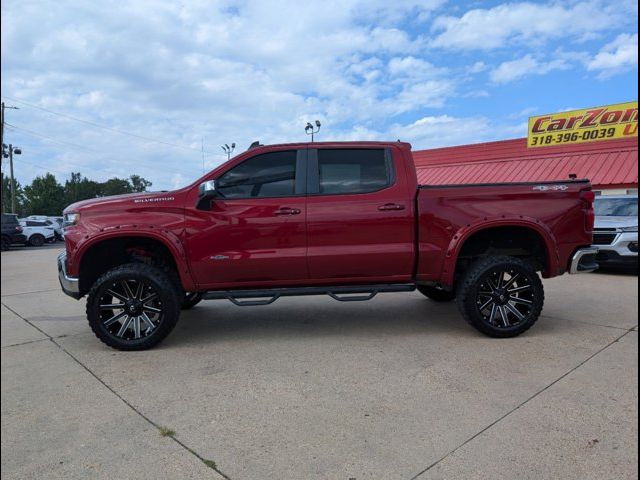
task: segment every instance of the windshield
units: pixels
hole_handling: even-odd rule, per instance
[[[596,199],[594,208],[596,216],[638,216],[638,202],[637,198],[612,198],[598,197]]]

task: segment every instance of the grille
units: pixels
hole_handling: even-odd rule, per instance
[[[616,233],[594,233],[593,238],[593,243],[597,245],[611,245],[614,241],[616,237]]]

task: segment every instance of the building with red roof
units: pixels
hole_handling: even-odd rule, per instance
[[[420,184],[435,185],[512,182],[537,182],[568,179],[572,175],[590,180],[596,191],[606,194],[638,193],[638,137],[622,139],[559,146],[528,148],[526,138],[433,149],[413,152]]]

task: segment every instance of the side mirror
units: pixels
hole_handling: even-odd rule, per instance
[[[213,198],[216,194],[216,180],[210,180],[204,182],[200,184],[199,189],[199,198],[206,197]]]
[[[197,206],[198,209],[203,210],[211,210],[211,200],[217,196],[217,180],[210,180],[204,182],[199,185],[199,200]]]

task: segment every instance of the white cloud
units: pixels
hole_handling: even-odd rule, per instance
[[[606,78],[626,70],[637,67],[638,63],[638,33],[634,34],[621,34],[613,41],[607,44],[589,61],[587,66],[588,70],[596,70],[601,71],[600,78]]]
[[[459,50],[487,50],[499,48],[511,48],[516,44],[540,44],[549,39],[566,37],[589,38],[598,33],[619,25],[625,22],[624,11],[625,4],[611,4],[600,1],[591,0],[565,4],[557,3],[533,3],[525,2],[501,4],[489,9],[476,9],[468,11],[459,17],[451,16],[440,16],[434,21],[432,29],[437,34],[430,44],[435,47]]]
[[[489,68],[485,62],[481,61],[478,61],[471,65],[467,68],[468,73],[473,74],[481,73]]]
[[[201,172],[200,142],[203,136],[208,152],[207,167],[225,160],[217,145],[236,141],[241,148],[257,139],[269,143],[306,139],[301,118],[322,119],[324,127],[321,135],[339,135],[353,124],[376,125],[393,121],[393,117],[426,108],[440,108],[455,92],[455,80],[420,56],[423,39],[399,27],[399,23],[439,7],[444,0],[388,2],[384,0],[331,0],[315,3],[284,0],[277,2],[223,0],[217,4],[196,0],[183,4],[145,0],[122,4],[116,10],[109,2],[87,4],[78,0],[63,0],[54,3],[2,1],[2,53],[3,95],[133,134],[184,146],[177,148],[120,135],[24,106],[12,118],[15,124],[65,142],[89,146],[85,151],[29,136],[23,129],[20,142],[33,144],[24,150],[25,163],[37,158],[59,172],[71,169],[100,177],[138,173],[154,181],[154,187],[173,187],[179,172],[191,179]],[[37,168],[24,167],[21,172],[34,172]]]
[[[599,0],[541,3],[518,2],[465,12],[461,6],[447,10],[451,16],[439,16],[444,0],[329,0],[314,3],[295,0],[190,0],[184,3],[143,0],[122,3],[61,0],[55,2],[10,0],[2,1],[2,95],[139,136],[158,139],[173,146],[119,134],[22,105],[20,111],[10,111],[8,121],[59,141],[32,136],[23,130],[11,130],[11,140],[24,148],[17,174],[24,183],[47,167],[63,179],[72,169],[100,180],[115,175],[140,174],[154,182],[154,188],[170,188],[202,173],[201,141],[204,136],[207,169],[225,160],[219,145],[236,141],[239,152],[255,140],[270,143],[307,140],[303,125],[318,118],[323,124],[318,139],[409,139],[419,148],[500,138],[511,130],[496,130],[495,120],[488,120],[494,106],[482,98],[494,93],[495,85],[484,85],[484,71],[498,84],[528,75],[595,61],[594,51],[585,58],[555,50],[548,59],[540,55],[542,45],[548,39],[568,37],[572,41],[608,33],[615,20],[623,24],[629,8],[618,4],[609,7]],[[502,46],[510,49],[472,58],[455,57],[441,48],[486,50]],[[618,46],[603,52],[618,56]]]
[[[570,64],[563,59],[558,59],[547,62],[539,61],[530,54],[528,54],[523,57],[512,61],[503,62],[495,69],[490,73],[490,77],[493,82],[500,84],[508,83],[531,75],[542,75],[554,70],[563,70],[569,68]]]

